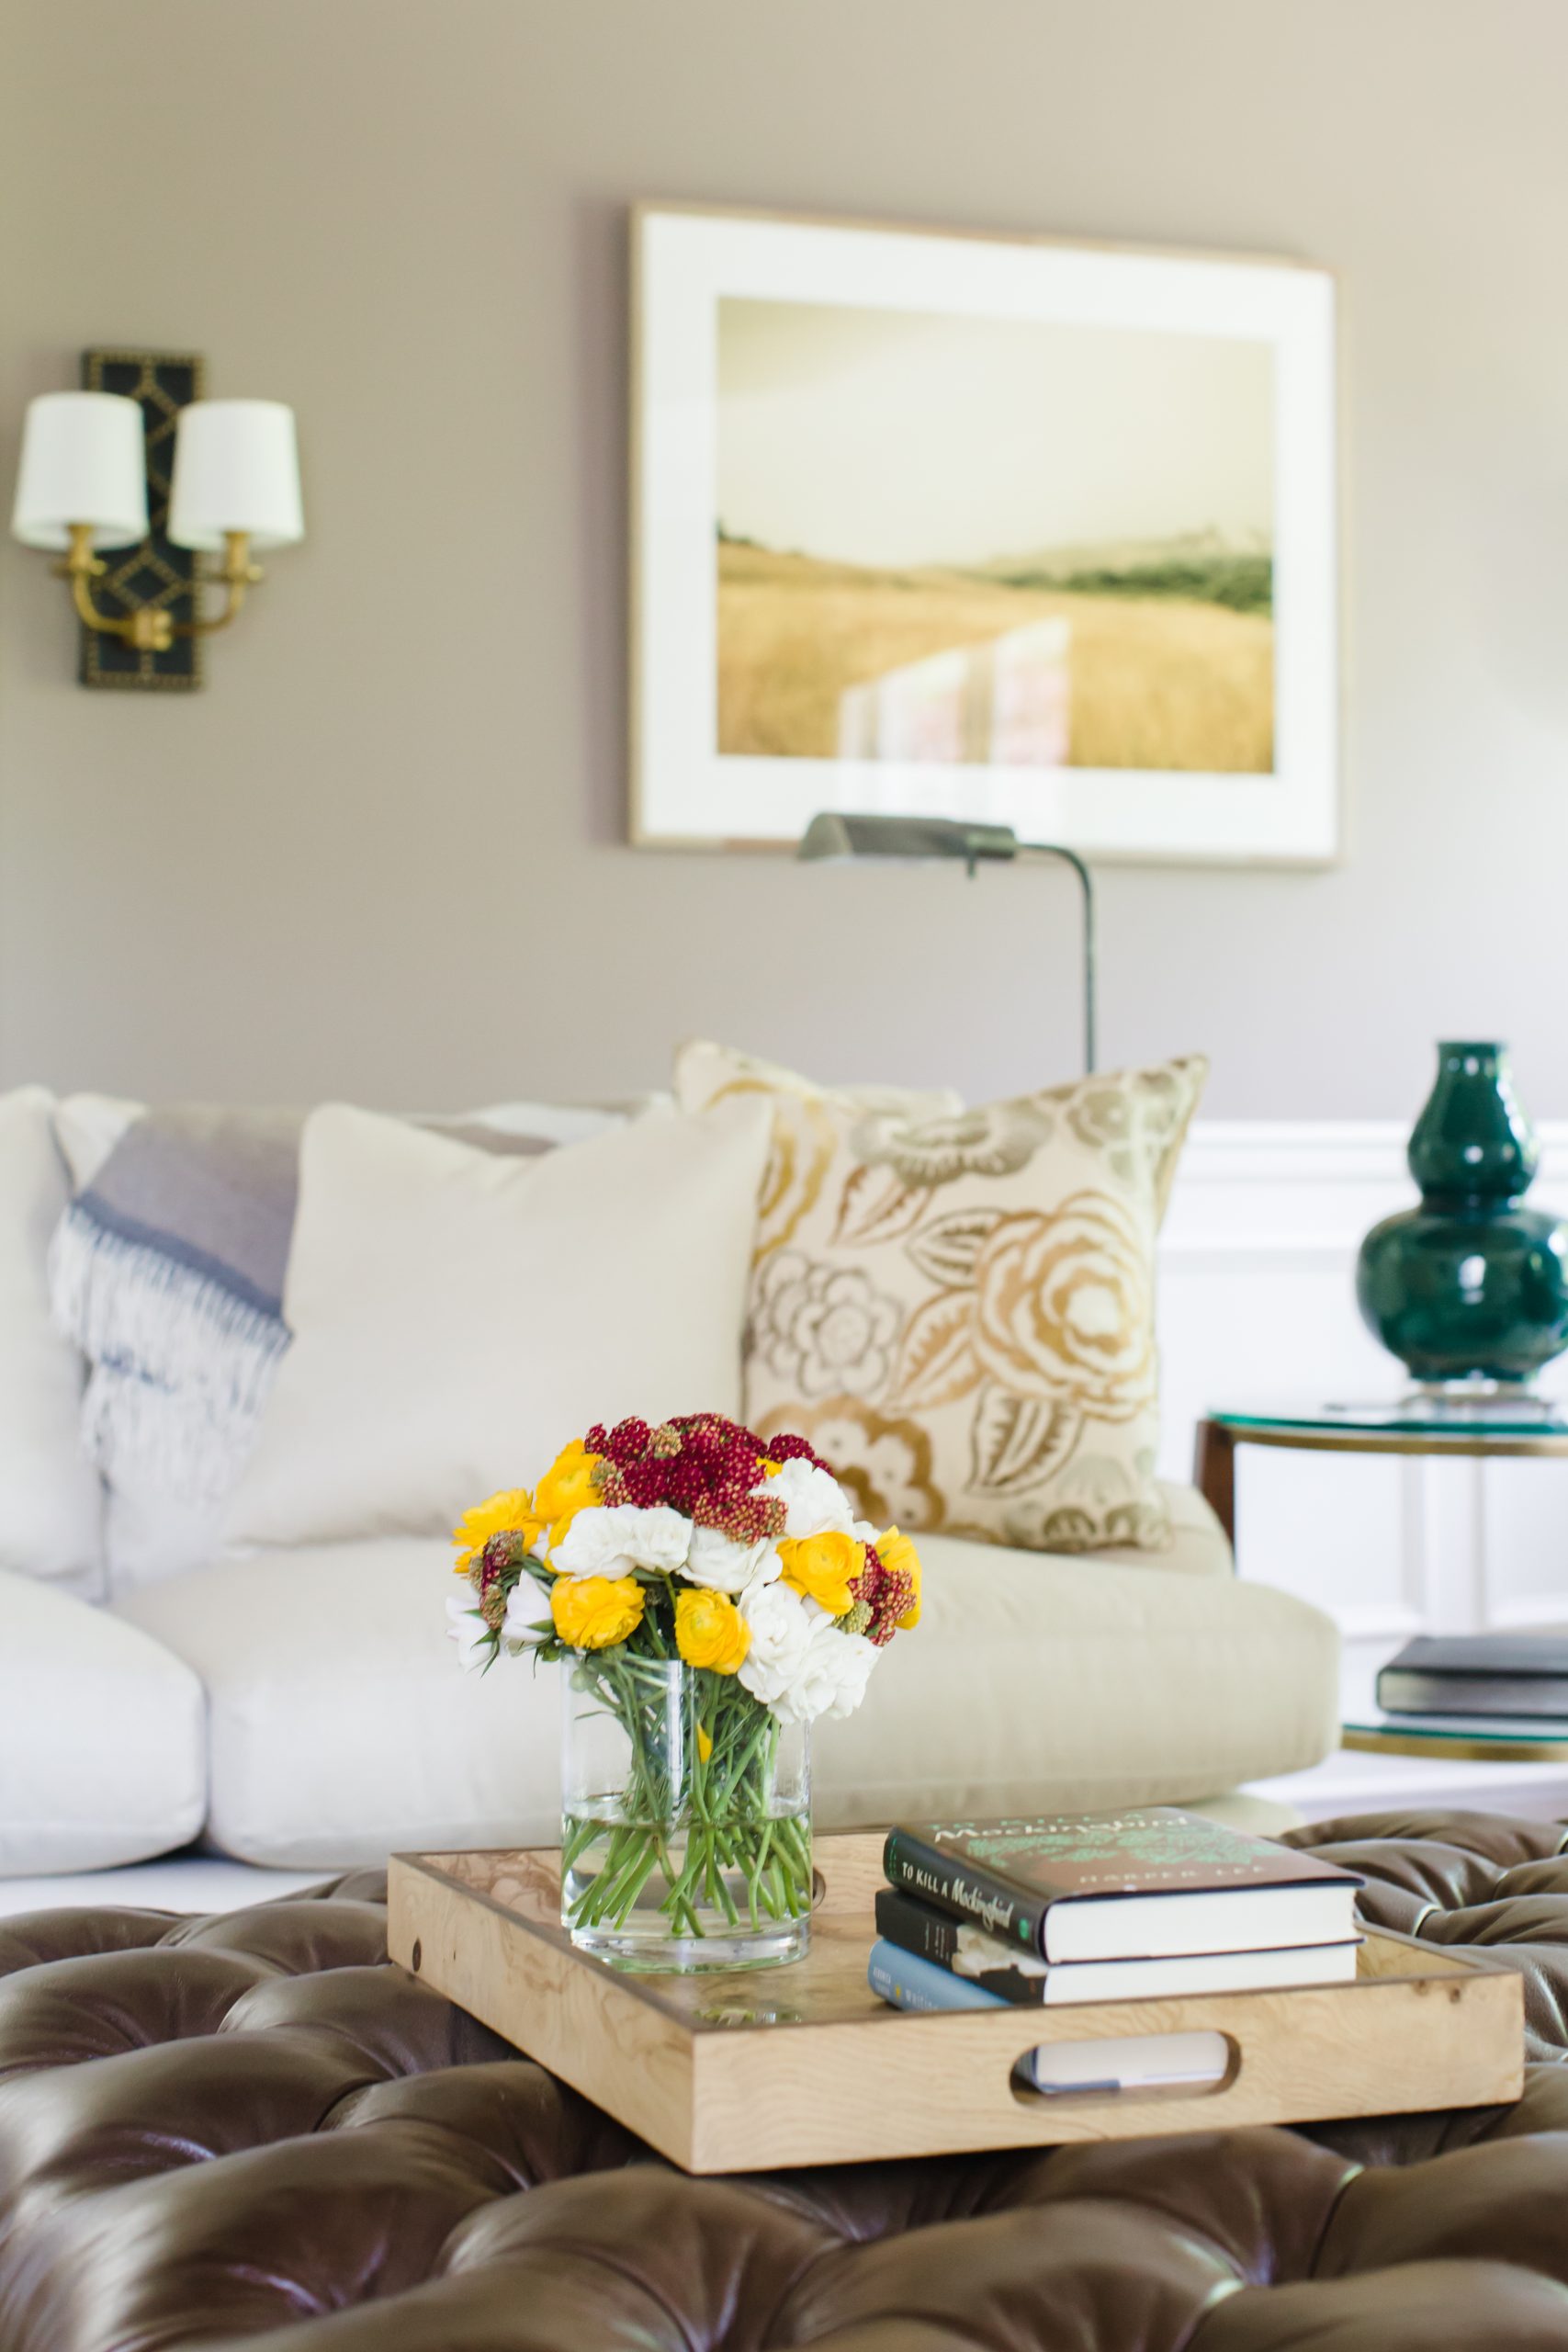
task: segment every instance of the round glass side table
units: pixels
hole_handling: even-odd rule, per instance
[[[1235,1536],[1235,1453],[1242,1445],[1327,1453],[1457,1458],[1568,1457],[1568,1408],[1559,1399],[1483,1392],[1471,1396],[1415,1395],[1394,1402],[1371,1404],[1334,1403],[1212,1410],[1197,1427],[1194,1482],[1216,1513],[1234,1546]],[[1568,1724],[1506,1720],[1392,1716],[1378,1708],[1370,1691],[1348,1695],[1342,1744],[1348,1748],[1393,1754],[1505,1762],[1547,1762],[1568,1758]]]

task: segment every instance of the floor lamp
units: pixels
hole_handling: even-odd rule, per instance
[[[1083,904],[1084,1063],[1087,1073],[1096,1067],[1096,978],[1094,896],[1089,870],[1077,853],[1059,844],[1020,842],[1009,827],[942,819],[821,812],[812,819],[799,842],[797,855],[807,861],[841,861],[859,858],[899,859],[911,862],[937,859],[961,859],[973,878],[979,863],[1049,857],[1066,863],[1077,876]]]

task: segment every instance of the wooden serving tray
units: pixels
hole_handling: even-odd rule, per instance
[[[1522,2095],[1523,1980],[1498,1961],[1382,1933],[1368,1934],[1353,1984],[1091,2005],[908,2014],[883,2005],[864,1981],[883,1844],[880,1835],[818,1838],[815,1855],[823,1888],[806,1959],[772,1968],[683,1975],[625,1973],[577,1951],[559,1925],[558,1855],[546,1849],[398,1856],[389,1866],[389,1954],[691,2173],[796,2166],[1511,2102]],[[1219,2029],[1233,2054],[1224,2078],[1202,2088],[1043,2094],[1014,2082],[1014,2065],[1037,2045]]]

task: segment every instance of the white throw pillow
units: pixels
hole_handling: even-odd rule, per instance
[[[83,1453],[79,1419],[85,1367],[79,1355],[51,1323],[46,1272],[49,1241],[70,1194],[52,1134],[52,1098],[43,1088],[28,1087],[0,1096],[0,1569],[61,1579],[89,1597],[96,1597],[101,1577],[102,1491],[98,1476]]]
[[[163,1189],[141,1181],[132,1211],[121,1193],[118,1217],[92,1204],[57,1238],[51,1266],[55,1321],[86,1351],[88,1382],[82,1409],[83,1449],[104,1479],[104,1568],[111,1596],[210,1562],[220,1550],[227,1506],[287,1334],[269,1314],[254,1322],[205,1261],[216,1235],[254,1234],[256,1221],[284,1213],[276,1153],[304,1114],[214,1112],[210,1135],[197,1125],[183,1148],[163,1156]],[[618,1126],[633,1116],[674,1116],[672,1097],[647,1096],[632,1103],[576,1106],[510,1102],[465,1112],[418,1115],[414,1123],[499,1153],[536,1154]],[[149,1114],[148,1104],[126,1098],[78,1093],[54,1104],[54,1134],[78,1196],[101,1184],[118,1146]],[[144,1227],[141,1245],[124,1246],[126,1214]],[[241,1271],[257,1272],[254,1249]]]
[[[502,1487],[529,1482],[594,1420],[739,1408],[741,1334],[760,1183],[771,1136],[766,1106],[748,1101],[692,1117],[647,1119],[530,1160],[502,1158],[377,1114],[329,1104],[307,1120],[284,1314],[294,1335],[265,1411],[259,1442],[230,1506],[231,1548],[447,1532],[463,1508]]]

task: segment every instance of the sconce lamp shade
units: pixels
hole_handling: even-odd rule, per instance
[[[221,551],[229,533],[247,533],[257,549],[297,543],[304,535],[294,414],[288,405],[270,401],[226,400],[194,401],[181,410],[177,422],[168,536],[175,543],[199,551]]]
[[[129,397],[95,391],[68,390],[43,394],[31,400],[26,414],[12,530],[23,545],[60,551],[69,547],[71,526],[90,526],[93,546],[111,548],[134,545],[148,532],[143,424],[140,404]]]

